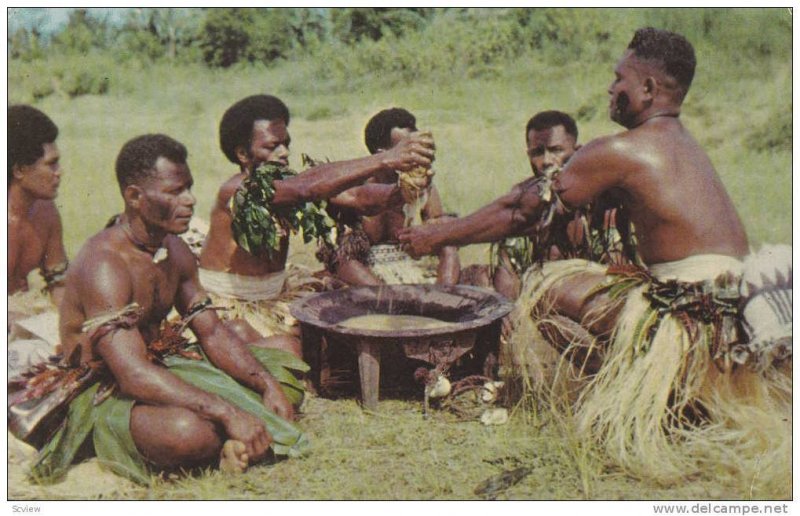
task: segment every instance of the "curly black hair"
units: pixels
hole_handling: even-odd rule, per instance
[[[393,128],[409,129],[416,132],[416,119],[410,112],[402,108],[396,108],[384,109],[372,117],[368,122],[365,128],[365,143],[370,153],[374,154],[382,150],[388,149],[391,143],[391,132]]]
[[[290,120],[289,108],[279,99],[271,95],[253,95],[238,101],[226,110],[220,123],[220,146],[227,159],[235,164],[240,164],[236,155],[236,149],[239,145],[249,147],[252,140],[253,126],[257,120],[283,120],[288,127]]]
[[[31,165],[44,155],[44,144],[55,142],[59,132],[54,122],[43,112],[29,105],[10,105],[8,109],[8,186],[12,182],[14,166],[20,166]]]
[[[652,61],[657,63],[663,71],[677,82],[681,100],[685,96],[691,85],[695,73],[696,61],[694,49],[690,42],[682,35],[672,32],[651,27],[637,29],[628,47],[639,58]]]
[[[130,185],[140,184],[144,179],[151,177],[155,169],[156,162],[159,157],[163,157],[177,164],[186,164],[187,156],[187,148],[181,143],[165,134],[145,134],[129,140],[122,148],[116,160],[115,169],[118,183],[121,191]]]
[[[554,110],[540,112],[534,115],[528,122],[526,126],[525,133],[526,142],[531,130],[539,131],[559,126],[563,126],[566,132],[574,137],[577,142],[578,136],[578,129],[575,120],[569,115],[563,112]]]

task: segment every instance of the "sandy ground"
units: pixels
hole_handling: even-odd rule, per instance
[[[26,473],[32,462],[36,453],[34,448],[17,439],[8,431],[8,500],[66,500],[111,499],[128,498],[132,491],[144,489],[135,484],[102,468],[97,460],[93,458],[71,468],[63,481],[52,485],[38,485],[30,483],[26,477]]]

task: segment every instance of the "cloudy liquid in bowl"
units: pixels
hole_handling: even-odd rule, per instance
[[[428,317],[414,315],[390,314],[369,314],[348,318],[338,323],[338,326],[351,329],[394,331],[408,329],[442,329],[456,326],[455,324],[437,319]]]

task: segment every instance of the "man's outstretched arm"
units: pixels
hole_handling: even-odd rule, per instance
[[[414,133],[390,149],[364,158],[321,164],[297,175],[297,176],[274,182],[275,192],[273,203],[277,205],[294,204],[300,202],[315,201],[332,197],[347,189],[362,183],[377,172],[383,170],[397,170],[406,171],[420,166],[429,168],[434,159],[435,145],[429,133]]]
[[[471,244],[498,241],[504,238],[521,233],[535,221],[541,210],[541,203],[536,185],[529,180],[515,186],[511,192],[497,199],[465,217],[434,224],[428,224],[403,229],[398,234],[400,242],[409,245],[409,252],[413,257],[436,253],[444,246],[462,246]]]
[[[389,207],[396,206],[400,206],[404,203],[401,193],[400,188],[395,184],[369,183],[351,188],[329,199],[329,203],[337,207],[347,209],[361,216],[371,216],[376,215],[384,211]]]
[[[514,187],[511,192],[466,217],[438,225],[425,225],[402,230],[399,236],[401,242],[408,244],[410,255],[419,256],[434,253],[447,244],[459,246],[477,243],[495,242],[507,237],[523,234],[537,221],[546,204],[541,199],[535,177],[531,178]],[[575,207],[584,205],[609,188],[623,186],[626,173],[631,169],[631,148],[617,137],[605,137],[594,140],[580,149],[571,159],[554,181],[552,193],[568,206]]]

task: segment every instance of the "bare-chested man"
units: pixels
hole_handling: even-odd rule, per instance
[[[13,105],[8,108],[8,247],[7,255],[8,307],[8,371],[10,378],[57,352],[56,332],[57,318],[55,310],[63,295],[63,281],[67,266],[67,259],[62,236],[62,224],[55,202],[61,177],[60,154],[56,142],[58,128],[48,116],[39,110],[27,105]],[[45,285],[44,289],[29,289],[28,276],[38,268]]]
[[[272,444],[276,453],[283,447],[297,447],[305,438],[290,422],[295,414],[280,384],[241,339],[206,308],[207,295],[199,284],[195,257],[178,235],[186,231],[194,211],[193,183],[184,146],[168,136],[156,134],[136,137],[124,145],[116,161],[116,173],[126,208],[118,222],[89,239],[75,259],[67,275],[65,298],[60,311],[60,326],[65,359],[72,367],[101,360],[118,389],[95,408],[90,400],[82,417],[95,417],[95,449],[102,460],[116,470],[140,480],[150,468],[170,469],[220,463],[222,467],[238,470],[265,457]],[[194,332],[207,359],[192,360],[175,356],[153,360],[160,327],[173,306],[183,316],[190,315],[187,326]],[[58,452],[44,453],[35,471],[52,473],[58,465],[47,462],[63,460],[67,443],[60,443]],[[277,337],[260,344],[274,348]],[[256,393],[263,403],[253,403],[252,392]],[[100,423],[112,432],[98,430]],[[86,402],[80,396],[72,404]]]
[[[693,78],[695,60],[692,46],[680,36],[656,30],[641,30],[614,69],[615,79],[609,88],[611,119],[629,130],[616,135],[595,139],[575,153],[556,179],[553,192],[568,208],[585,205],[604,192],[615,190],[623,196],[637,231],[641,256],[648,266],[681,260],[696,255],[722,255],[737,261],[748,253],[747,238],[737,212],[707,155],[680,122],[680,107]],[[416,255],[430,254],[445,246],[494,241],[529,230],[547,206],[542,200],[539,188],[524,182],[509,193],[466,217],[439,225],[410,228],[402,231],[401,238]],[[601,278],[585,273],[571,283],[574,288],[565,288],[559,299],[561,309],[578,320],[586,309],[584,295]],[[676,49],[664,49],[671,43],[677,45]]]
[[[782,362],[787,356],[787,348],[776,340],[749,342],[736,332],[735,308],[740,303],[739,282],[743,269],[742,259],[749,251],[745,230],[730,198],[706,153],[680,121],[681,106],[693,79],[696,61],[692,45],[679,34],[651,28],[638,30],[614,70],[615,77],[609,88],[611,119],[628,129],[620,134],[595,139],[578,150],[552,182],[533,182],[515,187],[511,192],[462,219],[439,225],[404,229],[399,238],[417,255],[431,254],[444,246],[488,242],[548,226],[549,214],[584,205],[609,192],[621,197],[635,227],[640,256],[647,268],[634,272],[583,260],[561,260],[545,263],[540,272],[526,276],[519,319],[531,323],[512,337],[522,349],[537,341],[537,332],[579,366],[588,386],[575,406],[578,428],[586,438],[601,444],[621,465],[659,477],[685,474],[672,452],[670,431],[707,419],[738,425],[728,402],[754,402],[771,397],[774,389],[786,396],[784,379],[752,373]],[[749,388],[762,390],[765,398],[741,397],[725,386],[729,382],[753,382]]]
[[[534,178],[542,177],[546,171],[562,167],[580,147],[578,143],[578,128],[573,118],[564,112],[553,110],[537,112],[527,123],[525,129],[526,151]],[[517,299],[521,288],[520,278],[523,272],[532,264],[534,259],[529,238],[525,236],[516,236],[501,240],[497,245],[495,262],[492,273],[488,265],[476,265],[468,267],[469,283],[485,287],[494,287],[497,291],[510,299]],[[574,241],[579,237],[572,231],[570,240]],[[523,187],[525,181],[518,186]],[[532,181],[530,177],[526,182]]]
[[[429,277],[425,268],[417,266],[397,244],[397,231],[403,227],[412,214],[406,212],[414,207],[410,204],[386,205],[380,213],[360,217],[341,237],[337,248],[318,253],[318,257],[323,258],[328,269],[344,282],[351,285],[378,285],[386,283],[417,283],[434,282],[438,284],[451,285],[458,282],[460,269],[458,253],[456,247],[444,247],[440,252],[434,275],[432,266]],[[415,116],[403,108],[391,108],[379,112],[370,119],[365,129],[365,142],[370,153],[374,155],[394,147],[417,131]],[[441,199],[435,186],[429,184],[423,195],[426,199],[421,208],[421,220],[425,222],[441,218],[444,214]],[[395,185],[399,180],[396,170],[381,170],[366,182],[373,184]]]
[[[285,268],[289,242],[288,233],[281,237],[277,248],[271,256],[246,251],[233,240],[231,198],[250,174],[261,164],[271,162],[288,165],[290,138],[288,127],[290,117],[288,108],[280,99],[269,95],[255,95],[237,102],[226,111],[220,124],[220,144],[228,160],[237,165],[241,170],[222,186],[211,214],[210,229],[200,256],[200,280],[206,289],[221,296],[249,303],[269,302],[281,293],[286,277]],[[418,166],[429,167],[434,158],[434,143],[429,134],[412,134],[393,148],[364,158],[321,164],[295,176],[272,182],[275,193],[268,209],[281,209],[337,196],[337,204],[365,213],[376,213],[399,196],[395,185],[367,185],[338,196],[347,189],[359,185],[381,171],[408,170]],[[260,333],[269,333],[269,322],[257,311],[273,311],[274,306],[240,310],[242,303],[233,303],[234,314],[243,317]],[[240,326],[240,331],[245,335],[251,328]]]
[[[9,294],[28,289],[27,275],[37,267],[47,282],[53,301],[57,306],[63,293],[61,282],[67,263],[66,253],[63,244],[61,219],[54,201],[57,195],[62,173],[59,161],[60,155],[56,142],[59,130],[49,117],[37,109],[26,105],[13,105],[8,108],[8,252],[7,277]]]

